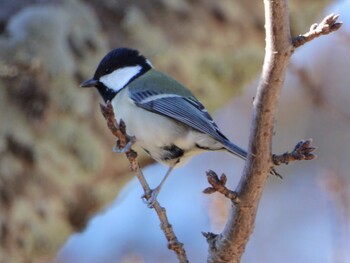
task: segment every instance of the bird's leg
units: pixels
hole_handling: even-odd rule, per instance
[[[118,138],[116,139],[116,143],[114,147],[113,148],[113,152],[119,153],[123,153],[127,152],[136,141],[136,138],[134,136],[130,136],[126,135],[127,142],[125,146],[122,148],[120,148],[120,142]]]
[[[169,168],[162,180],[158,186],[152,190],[151,191],[149,199],[148,199],[145,201],[148,205],[148,207],[152,208],[161,189],[164,183],[169,176],[172,171],[177,163],[176,163],[170,167]]]

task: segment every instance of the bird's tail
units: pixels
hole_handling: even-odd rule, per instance
[[[238,146],[227,140],[228,141],[225,141],[224,147],[230,152],[235,155],[239,157],[244,160],[246,160],[247,156],[247,152],[243,149]]]
[[[227,140],[224,145],[224,146],[228,151],[244,160],[248,159],[247,158],[247,152],[243,149],[238,146]],[[283,177],[273,168],[272,167],[269,173],[271,175],[279,177],[281,179],[283,179]]]

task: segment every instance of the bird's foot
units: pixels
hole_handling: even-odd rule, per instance
[[[154,188],[156,189],[152,189],[147,193],[145,193],[142,197],[143,200],[146,205],[147,203],[148,208],[153,208],[154,205],[157,201],[157,197],[160,191],[160,188],[158,187]]]
[[[133,136],[127,136],[127,142],[125,146],[121,148],[120,146],[120,142],[118,138],[116,140],[116,144],[113,148],[113,152],[120,153],[124,153],[130,150],[133,144],[136,142],[136,138]]]
[[[157,197],[164,183],[168,177],[175,166],[178,162],[178,160],[173,166],[169,167],[168,171],[167,172],[158,186],[152,190],[152,189],[144,194],[142,197],[142,198],[149,208],[153,208],[155,203],[157,202]]]

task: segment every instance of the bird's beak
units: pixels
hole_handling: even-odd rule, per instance
[[[90,80],[87,80],[80,84],[80,87],[85,87],[83,88],[88,87],[95,87],[98,83],[98,81],[93,79],[88,79]]]

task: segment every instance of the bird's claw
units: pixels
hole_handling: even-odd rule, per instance
[[[152,189],[147,193],[146,193],[141,197],[143,200],[146,205],[147,203],[148,208],[153,208],[154,205],[157,201],[157,197],[160,191],[161,190],[157,187],[158,188]]]
[[[119,144],[119,140],[117,137],[116,142],[116,143],[112,150],[114,151],[112,152],[120,153],[124,153],[130,150],[132,146],[136,141],[136,138],[133,136],[129,136],[127,137],[128,141],[127,144],[122,148],[120,148]]]

